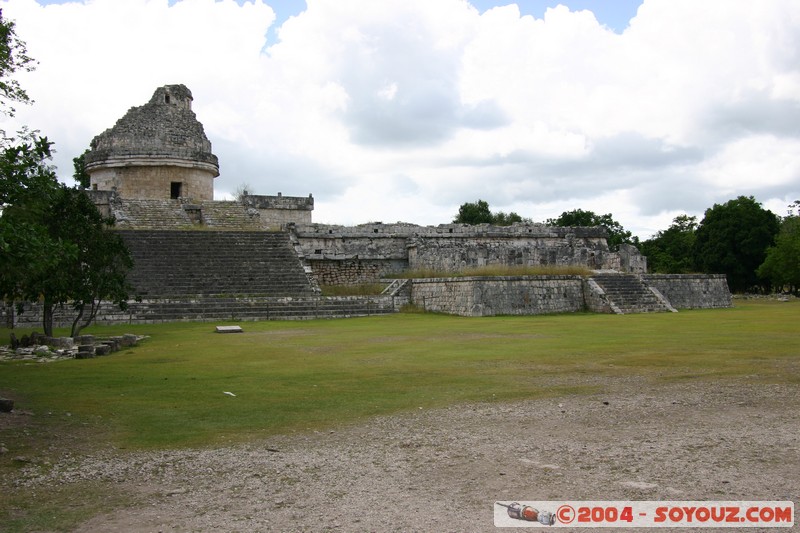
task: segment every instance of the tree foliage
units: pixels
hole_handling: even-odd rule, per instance
[[[779,232],[775,240],[775,245],[768,248],[764,262],[759,267],[756,273],[759,277],[770,281],[773,288],[790,292],[796,295],[800,295],[800,201],[796,201],[790,206],[789,215],[782,220]],[[794,214],[797,208],[798,213]]]
[[[28,133],[23,139],[17,138],[7,139],[0,158],[0,205],[3,209],[0,222],[0,295],[7,301],[38,300],[41,293],[30,285],[30,280],[43,275],[53,264],[59,255],[69,255],[71,250],[52,238],[42,222],[47,215],[48,207],[56,197],[59,186],[54,170],[48,163],[51,156],[51,144],[47,139]]]
[[[17,80],[12,78],[15,73],[21,71],[32,71],[35,67],[36,62],[28,56],[25,42],[19,39],[16,34],[14,22],[3,18],[2,9],[0,9],[0,113],[13,117],[15,110],[12,103],[30,103],[30,98]]]
[[[640,247],[641,253],[647,257],[648,267],[651,272],[682,274],[696,271],[693,252],[698,218],[684,214],[675,218],[668,229],[659,231],[653,238],[643,241]]]
[[[773,212],[764,209],[753,197],[740,196],[721,205],[717,204],[705,211],[704,217],[697,228],[694,255],[696,264],[703,273],[726,273],[729,286],[733,292],[742,292],[754,289],[769,290],[769,284],[760,283],[756,271],[766,258],[766,250],[774,244],[775,237],[779,230],[779,219]]]
[[[624,229],[622,225],[613,219],[611,214],[598,215],[591,211],[587,211],[580,209],[564,212],[556,219],[548,219],[546,223],[553,226],[568,227],[589,227],[602,226],[607,230],[608,234],[607,240],[610,250],[619,250],[620,244],[631,244],[638,247],[639,243],[638,237],[632,236],[631,232]]]
[[[524,222],[525,220],[515,212],[505,213],[501,211],[492,214],[488,202],[479,199],[478,201],[465,203],[460,206],[457,216],[454,218],[453,223],[458,223],[474,225],[481,224],[491,224],[499,226],[509,226],[516,222]]]
[[[0,222],[0,292],[6,301],[40,301],[43,306],[43,328],[46,335],[52,335],[54,309],[70,305],[75,313],[71,334],[76,335],[94,319],[101,300],[109,300],[125,308],[130,289],[125,277],[133,262],[119,235],[108,230],[114,220],[102,216],[88,197],[80,190],[58,183],[53,169],[48,165],[49,145],[46,139],[37,138],[34,144],[23,143],[6,148],[0,161],[0,190],[5,206]]]
[[[83,189],[88,189],[90,185],[90,177],[85,167],[86,166],[85,159],[90,150],[86,149],[80,156],[73,158],[73,178],[77,186]]]
[[[113,218],[103,217],[87,195],[78,189],[62,186],[47,218],[49,234],[59,242],[68,243],[72,252],[61,257],[51,269],[42,284],[42,292],[45,305],[71,306],[75,313],[70,336],[75,336],[95,319],[101,300],[110,301],[125,310],[131,289],[127,282],[127,273],[133,265],[131,257],[119,234],[108,230],[114,223]]]

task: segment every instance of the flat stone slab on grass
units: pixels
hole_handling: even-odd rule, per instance
[[[242,328],[239,326],[216,326],[215,331],[218,333],[239,333],[243,332]]]

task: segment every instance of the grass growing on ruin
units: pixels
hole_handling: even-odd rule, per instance
[[[104,430],[114,444],[130,448],[152,448],[213,445],[280,433],[325,428],[394,412],[469,402],[503,401],[586,392],[581,376],[636,374],[657,380],[742,378],[800,383],[799,373],[786,370],[798,362],[800,303],[748,302],[731,309],[619,316],[589,314],[524,317],[468,318],[426,314],[406,314],[354,319],[243,323],[245,334],[217,334],[207,322],[94,328],[95,333],[107,334],[129,332],[152,336],[139,347],[108,357],[52,363],[0,363],[0,395],[15,398],[18,408],[40,413],[71,414],[71,421]],[[5,342],[9,330],[0,330],[0,343]]]
[[[467,277],[525,276],[551,276],[555,275],[590,276],[592,271],[584,266],[537,265],[533,266],[519,265],[487,265],[478,267],[469,267],[456,272],[430,269],[419,269],[409,270],[390,276],[403,279],[438,278]]]

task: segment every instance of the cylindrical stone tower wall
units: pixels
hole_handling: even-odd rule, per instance
[[[192,94],[184,85],[168,85],[157,89],[149,102],[143,106],[131,108],[113,127],[93,139],[90,152],[86,155],[86,170],[90,177],[90,187],[95,190],[116,190],[118,196],[124,199],[166,199],[183,197],[198,201],[213,201],[213,179],[220,174],[217,157],[211,153],[211,144],[191,108]]]

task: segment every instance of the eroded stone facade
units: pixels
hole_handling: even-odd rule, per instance
[[[218,159],[211,151],[211,144],[192,109],[192,93],[185,85],[168,85],[156,89],[150,101],[142,106],[132,108],[112,127],[94,138],[86,158],[86,170],[90,177],[90,185],[93,190],[115,190],[120,198],[141,199],[165,199],[187,197],[199,201],[213,200],[213,179],[219,175]]]

